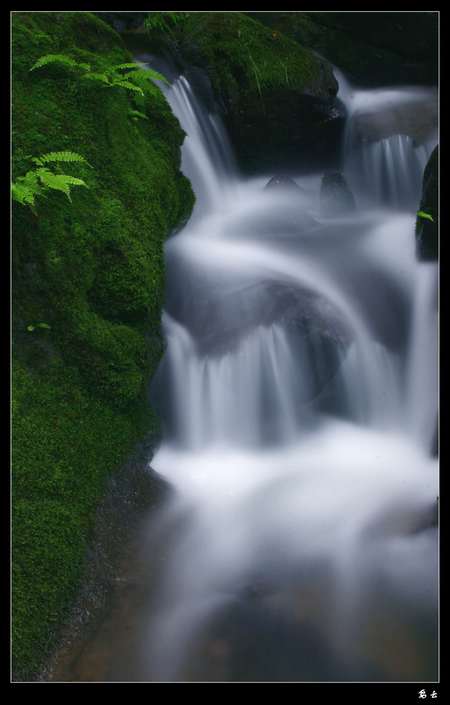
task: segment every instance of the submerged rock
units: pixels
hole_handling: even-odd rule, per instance
[[[297,191],[298,192],[305,193],[304,189],[301,188],[294,180],[287,176],[275,175],[269,181],[264,188],[273,190],[271,189],[283,190],[293,192]]]
[[[340,215],[352,212],[356,209],[355,199],[343,176],[340,172],[333,172],[324,175],[322,179],[320,195],[320,206],[321,214],[327,216],[333,216]]]
[[[421,261],[434,261],[438,259],[438,146],[436,146],[431,155],[424,171],[422,193],[416,224],[416,256]]]
[[[355,135],[361,140],[372,142],[395,135],[406,135],[412,138],[416,144],[422,144],[436,132],[438,123],[438,110],[437,91],[433,89],[412,89],[398,89],[396,100],[385,98],[377,105],[366,106],[355,112],[353,116],[353,128]]]

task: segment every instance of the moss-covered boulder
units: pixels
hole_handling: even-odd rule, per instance
[[[13,180],[32,167],[30,157],[67,149],[83,155],[91,165],[63,164],[63,172],[84,178],[89,188],[72,188],[71,203],[62,192],[50,191],[36,200],[35,209],[13,202],[13,638],[14,674],[17,679],[31,677],[51,649],[62,618],[79,583],[93,515],[107,477],[127,455],[134,443],[158,423],[146,401],[146,384],[158,364],[162,350],[160,323],[164,284],[163,244],[167,235],[190,215],[194,199],[190,184],[180,172],[180,147],[185,136],[161,92],[153,85],[143,96],[125,87],[109,88],[96,81],[83,80],[77,71],[54,64],[29,72],[38,58],[47,54],[64,54],[96,71],[133,60],[118,34],[100,19],[86,12],[20,13],[13,14]]]
[[[241,168],[246,172],[293,168],[307,169],[319,164],[335,163],[338,158],[338,147],[343,126],[343,107],[335,99],[338,87],[329,64],[279,32],[274,32],[244,14],[236,12],[192,13],[182,22],[178,23],[167,39],[168,43],[176,39],[178,53],[186,65],[193,65],[204,69],[210,78],[216,99],[223,110],[224,119]],[[160,50],[160,36],[156,32],[148,38],[155,48]]]
[[[424,171],[422,191],[422,196],[416,222],[416,254],[418,259],[422,261],[434,261],[438,259],[439,243],[438,245],[439,219],[438,188],[439,168],[439,149],[437,145],[431,155]]]
[[[288,12],[248,13],[256,20],[296,41],[302,46],[315,50],[347,74],[348,78],[355,83],[364,86],[376,86],[398,84],[437,84],[438,74],[438,12],[372,12],[362,11],[358,12]]]

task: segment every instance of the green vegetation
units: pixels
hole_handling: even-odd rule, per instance
[[[50,330],[51,328],[52,327],[47,324],[42,322],[33,325],[31,324],[27,326],[27,331],[32,332],[37,329],[43,329]]]
[[[323,153],[333,159],[333,150],[337,148],[340,136],[333,132],[337,112],[332,110],[337,84],[330,65],[313,53],[296,42],[239,12],[193,12],[171,27],[170,33],[158,32],[148,33],[148,41],[154,51],[161,51],[164,44],[176,56],[181,56],[186,63],[204,69],[209,76],[216,99],[223,112],[223,116],[242,170],[249,173],[272,169],[282,168],[308,158],[312,145],[323,145]]]
[[[71,202],[70,190],[72,186],[81,186],[88,187],[84,180],[72,175],[62,174],[58,171],[52,171],[44,165],[51,163],[56,164],[57,170],[61,162],[69,162],[67,163],[79,162],[87,164],[86,160],[80,155],[76,153],[68,151],[62,152],[53,152],[45,154],[40,157],[31,158],[31,161],[38,166],[33,169],[28,171],[25,176],[17,177],[16,181],[11,183],[11,194],[13,199],[22,205],[28,205],[34,212],[35,198],[38,196],[45,196],[45,193],[50,189],[63,192]]]
[[[106,68],[102,72],[96,71],[91,71],[91,65],[83,62],[78,62],[68,56],[59,54],[49,54],[41,57],[31,68],[30,71],[56,64],[62,67],[72,70],[77,70],[80,74],[80,78],[99,82],[103,87],[116,88],[122,88],[139,93],[142,97],[146,93],[142,86],[144,83],[144,88],[148,88],[149,82],[153,79],[159,80],[168,83],[164,76],[158,72],[152,69],[140,70],[138,65],[134,62],[129,62],[111,66]]]
[[[275,33],[282,34],[299,43],[302,47],[315,50],[347,74],[348,78],[363,85],[382,85],[388,76],[391,83],[427,83],[437,81],[437,12],[391,12],[388,17],[382,12],[313,12],[264,12],[248,13],[255,21],[263,23]]]
[[[174,34],[185,57],[207,68],[217,94],[231,102],[240,98],[243,92],[254,96],[260,92],[260,88],[276,88],[286,83],[286,73],[292,90],[307,91],[314,95],[328,95],[336,92],[335,82],[330,71],[324,73],[321,69],[322,62],[308,50],[303,48],[280,33],[273,32],[244,14],[236,12],[226,13],[192,13],[175,27]]]
[[[143,26],[148,32],[159,31],[171,33],[171,28],[185,21],[189,17],[189,13],[179,12],[156,12],[156,11],[148,14],[144,21]]]
[[[436,261],[439,256],[439,146],[436,146],[431,155],[424,170],[421,201],[417,214],[415,231],[416,243],[416,253],[419,260],[424,261]]]
[[[431,220],[429,221],[434,222],[434,220],[432,216],[428,213],[424,212],[426,211],[419,210],[417,213],[417,216],[421,218]]]
[[[130,69],[143,92],[114,89],[100,90],[100,81],[81,80],[81,72],[67,61],[51,61],[30,72],[43,56],[62,56],[107,77],[134,65],[117,32],[89,12],[33,13],[13,12],[13,145],[12,178],[16,185],[29,169],[30,155],[42,155],[33,162],[36,169],[76,169],[85,169],[89,187],[73,189],[71,202],[49,185],[44,198],[39,198],[39,217],[13,199],[13,667],[15,680],[29,679],[38,671],[55,643],[61,623],[80,583],[95,510],[109,474],[126,458],[135,442],[159,424],[148,406],[145,388],[163,352],[160,325],[164,278],[163,243],[168,234],[190,216],[194,198],[188,181],[180,174],[180,148],[184,135],[160,90],[150,80],[139,77],[140,67]],[[68,153],[84,156],[85,162],[62,159]],[[133,121],[133,111],[142,113]],[[39,188],[46,185],[39,176]]]

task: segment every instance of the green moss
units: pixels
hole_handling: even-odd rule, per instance
[[[41,372],[32,372],[19,362],[14,365],[13,446],[14,481],[13,494],[13,665],[16,678],[27,678],[41,665],[43,657],[50,651],[70,600],[76,592],[83,570],[84,559],[96,506],[102,493],[106,475],[118,465],[148,424],[142,413],[119,413],[87,394],[82,385],[77,371],[58,360]]]
[[[291,39],[238,12],[190,13],[188,19],[176,25],[165,39],[169,47],[187,63],[199,67],[207,72],[216,98],[223,111],[223,115],[241,169],[248,173],[299,165],[315,159],[314,150],[334,162],[340,134],[334,132],[336,112],[332,110],[337,89],[337,84],[329,64]],[[149,37],[150,47],[157,51],[161,50],[162,33],[152,32]]]
[[[65,53],[96,68],[132,60],[116,32],[91,13],[13,13],[13,179],[30,168],[29,156],[68,149],[81,153],[93,167],[76,165],[76,172],[91,188],[73,191],[72,203],[56,192],[37,200],[37,216],[19,204],[13,205],[13,346],[16,363],[13,370],[14,616],[14,669],[19,679],[34,673],[54,643],[61,620],[79,584],[94,511],[107,476],[124,460],[134,442],[158,423],[146,403],[145,388],[161,357],[160,320],[164,280],[163,242],[169,233],[190,215],[194,199],[190,184],[180,172],[180,147],[185,136],[162,94],[155,87],[140,101],[123,89],[108,89],[80,79],[73,71],[50,66],[30,73],[29,68],[45,53]],[[137,106],[149,119],[131,122],[128,113]],[[27,325],[43,320],[51,329],[27,331]]]
[[[332,76],[328,76],[328,86],[324,85],[324,79],[321,68],[321,61],[310,52],[278,32],[274,32],[241,13],[232,12],[228,13],[199,13],[191,14],[188,20],[180,24],[175,34],[180,37],[182,52],[193,60],[199,60],[207,65],[212,82],[218,94],[232,100],[238,97],[242,91],[261,97],[265,89],[275,88],[284,85],[301,92],[307,92],[313,95],[323,95],[325,90],[327,94],[335,92]]]
[[[437,81],[437,13],[424,12],[384,13],[357,12],[353,13],[331,12],[265,12],[259,13],[249,13],[255,20],[263,23],[273,31],[281,32],[301,45],[317,51],[347,74],[350,80],[363,85],[383,85],[395,83],[427,83]]]

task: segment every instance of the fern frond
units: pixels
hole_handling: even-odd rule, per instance
[[[149,119],[148,116],[137,110],[129,110],[128,114],[132,119],[136,119],[139,118],[147,120]]]
[[[169,81],[160,73],[150,68],[144,69],[139,69],[128,74],[125,77],[129,80],[142,81],[157,80],[161,81],[169,85]]]
[[[138,69],[139,65],[135,62],[131,63],[125,63],[113,66],[112,69],[113,71],[117,70],[128,69]]]
[[[17,178],[17,182],[22,182],[24,186],[25,185],[31,187],[33,187],[37,185],[38,181],[38,177],[35,170],[32,171],[29,171],[23,176]]]
[[[45,164],[55,162],[79,162],[87,164],[89,166],[91,166],[83,156],[77,153],[69,151],[60,151],[58,152],[53,152],[47,153],[38,157],[34,157],[31,161],[39,166],[43,166]]]
[[[38,169],[37,172],[42,183],[48,188],[55,190],[62,191],[71,201],[70,194],[70,187],[67,183],[63,175],[55,174],[49,170],[44,168],[42,169]]]
[[[79,178],[68,175],[57,175],[60,176],[68,185],[73,186],[85,186],[83,187],[89,188],[89,187],[85,182],[84,180]]]
[[[116,86],[125,88],[132,91],[138,92],[142,95],[144,95],[144,93],[142,89],[134,84],[126,80],[115,80],[112,86]]]
[[[51,63],[59,63],[68,66],[73,67],[77,65],[76,61],[65,55],[61,54],[48,54],[40,57],[30,69],[30,71],[40,68],[47,65]]]
[[[23,205],[34,205],[35,193],[33,189],[26,185],[22,183],[13,182],[11,185],[11,193],[12,199]]]
[[[86,74],[81,78],[99,81],[109,86],[111,86],[112,85],[109,79],[106,74],[99,73],[95,72],[91,72]]]

